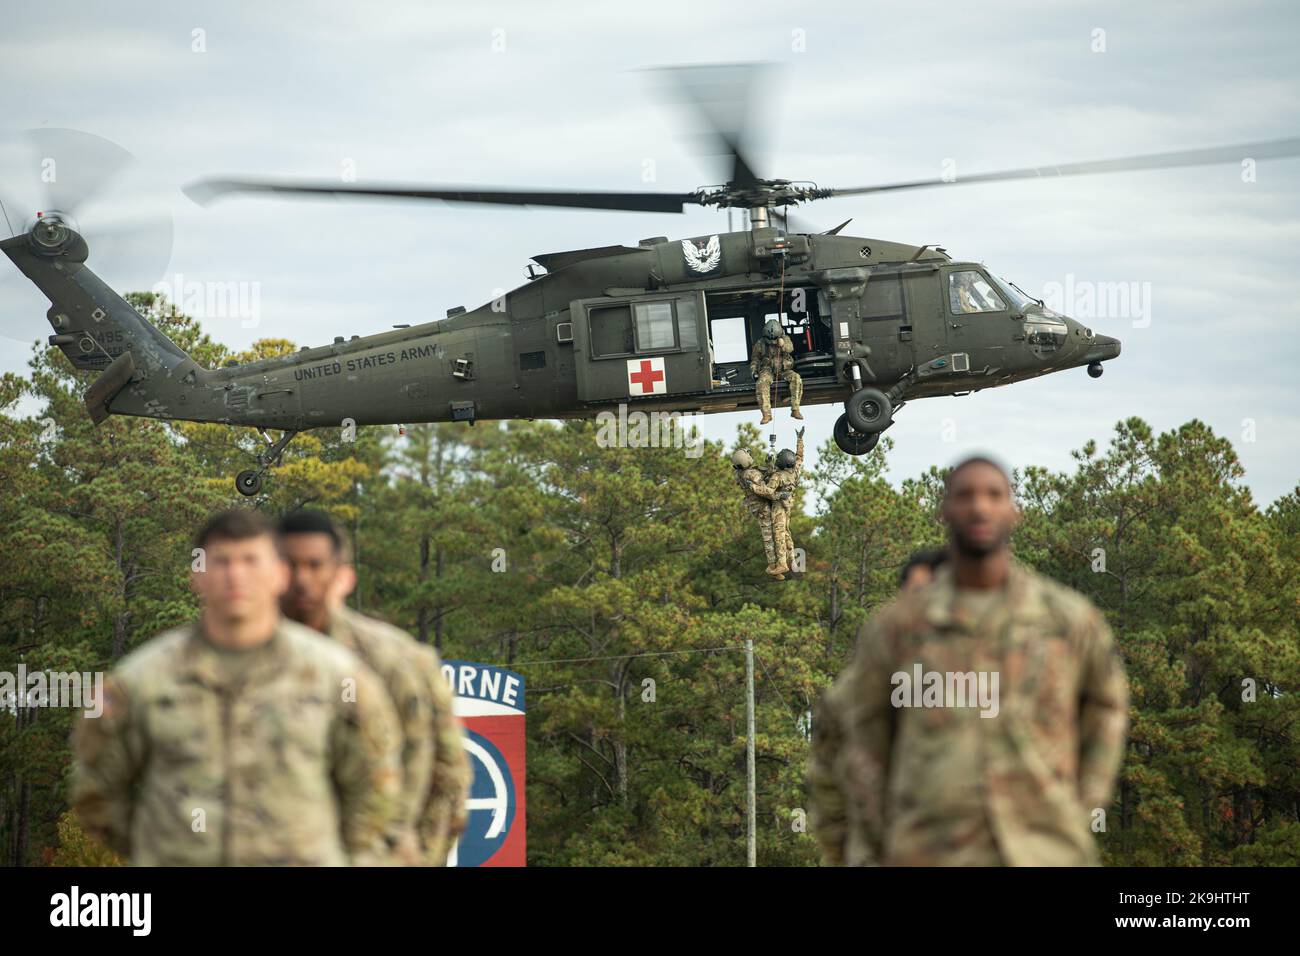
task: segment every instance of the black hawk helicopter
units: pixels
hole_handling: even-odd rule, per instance
[[[84,395],[89,414],[98,423],[111,414],[253,426],[267,443],[255,469],[239,473],[235,485],[245,496],[259,493],[263,476],[297,433],[312,428],[425,422],[590,417],[621,403],[645,410],[711,413],[758,407],[748,357],[767,320],[777,318],[793,342],[795,367],[804,381],[803,405],[844,403],[833,436],[847,454],[869,453],[908,400],[977,391],[1081,366],[1096,378],[1121,343],[1054,311],[976,262],[954,260],[941,248],[842,235],[847,222],[822,233],[793,228],[786,207],[820,199],[977,183],[1200,165],[1300,155],[1300,138],[938,179],[839,189],[758,176],[746,153],[751,76],[749,67],[698,67],[667,71],[731,165],[725,184],[682,193],[521,190],[459,186],[362,185],[255,180],[205,180],[185,190],[197,202],[239,193],[361,197],[679,213],[689,205],[748,210],[748,229],[676,240],[666,238],[535,255],[527,284],[473,310],[450,309],[447,318],[303,349],[291,355],[215,369],[202,368],[85,266],[90,249],[65,216],[45,213],[25,233],[0,242],[0,248],[49,299],[50,339],[77,368],[101,372]]]

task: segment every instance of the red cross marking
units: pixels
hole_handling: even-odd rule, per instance
[[[639,371],[629,373],[629,384],[642,386],[642,394],[653,393],[655,383],[665,379],[665,371],[653,369],[653,363],[649,360],[642,359]]]

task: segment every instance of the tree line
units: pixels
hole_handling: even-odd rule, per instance
[[[187,584],[192,532],[210,512],[242,502],[278,514],[304,505],[326,509],[351,533],[359,575],[355,606],[396,623],[444,655],[517,669],[527,680],[529,865],[740,865],[745,859],[745,669],[741,643],[751,637],[756,647],[758,852],[760,865],[812,865],[817,855],[802,816],[812,703],[848,659],[859,624],[895,593],[898,568],[914,549],[942,544],[940,468],[891,482],[887,439],[870,457],[851,459],[826,442],[792,518],[792,538],[806,553],[806,572],[779,584],[767,577],[758,529],[743,508],[727,457],[737,446],[766,457],[758,429],[741,424],[730,446],[710,441],[697,459],[676,448],[603,448],[593,422],[425,425],[300,434],[252,503],[235,494],[231,477],[251,462],[260,439],[248,429],[113,417],[94,427],[80,401],[90,377],[71,368],[58,350],[36,346],[27,375],[0,378],[0,671],[97,671],[197,611]],[[1232,444],[1195,419],[1162,435],[1134,417],[1077,451],[1065,472],[1031,467],[1013,476],[1025,518],[1012,543],[1019,559],[1088,595],[1108,614],[1132,684],[1132,726],[1119,789],[1099,842],[1106,863],[1122,865],[1295,865],[1300,863],[1300,488],[1262,509],[1251,498]],[[66,812],[70,710],[13,707],[0,715],[0,865],[108,862]],[[270,338],[233,353],[158,297],[135,294],[131,302],[207,367],[287,353],[295,344]]]

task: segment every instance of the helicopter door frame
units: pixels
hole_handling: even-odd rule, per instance
[[[711,346],[703,291],[601,297],[575,300],[570,303],[578,401],[606,404],[613,401],[660,400],[673,396],[707,394],[712,388]]]
[[[1015,317],[1016,313],[985,268],[971,263],[951,263],[940,269],[940,307],[944,316],[952,365],[951,371],[955,378],[971,378],[969,353],[974,350],[1003,350],[1011,347],[1017,334],[1023,335],[1023,328],[1018,324],[1007,320]],[[952,276],[961,273],[975,273],[1003,306],[999,309],[983,309],[973,312],[956,312],[952,305]],[[968,327],[976,323],[979,327],[968,332]]]

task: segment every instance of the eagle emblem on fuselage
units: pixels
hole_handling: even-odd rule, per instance
[[[713,235],[706,241],[702,241],[697,245],[693,240],[682,240],[681,243],[686,264],[689,270],[701,274],[706,274],[719,269],[721,254],[720,239],[718,235]]]

